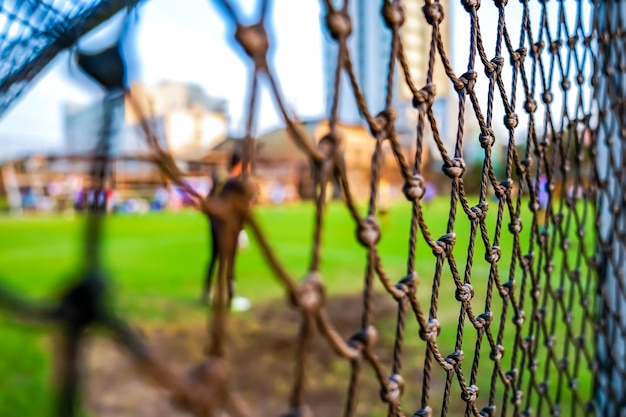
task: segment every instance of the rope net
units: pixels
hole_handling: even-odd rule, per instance
[[[407,13],[401,1],[382,1],[379,11],[390,37],[385,99],[380,108],[368,108],[348,43],[353,28],[349,4],[323,1],[325,27],[336,46],[334,84],[327,136],[313,144],[287,108],[272,63],[266,59],[270,42],[266,33],[268,1],[261,1],[258,22],[245,26],[237,10],[228,0],[219,0],[220,9],[236,29],[234,37],[249,57],[250,81],[242,175],[221,195],[204,198],[187,185],[172,156],[163,148],[144,111],[130,95],[128,102],[141,117],[141,127],[163,173],[192,196],[197,209],[220,224],[220,257],[216,298],[211,307],[207,357],[184,378],[171,371],[120,318],[112,316],[102,303],[106,280],[100,274],[99,242],[102,217],[97,198],[88,225],[85,272],[55,307],[37,307],[2,289],[0,304],[19,315],[62,322],[67,343],[59,415],[77,415],[78,363],[76,352],[89,326],[105,327],[157,384],[169,390],[178,405],[197,416],[210,416],[222,411],[235,416],[253,415],[251,409],[229,385],[228,356],[223,345],[228,334],[228,288],[236,259],[236,238],[243,224],[248,226],[278,281],[301,316],[299,333],[294,336],[295,355],[293,380],[286,416],[312,415],[306,401],[308,366],[314,338],[325,340],[350,366],[342,415],[357,415],[360,379],[373,376],[380,386],[380,398],[389,416],[474,415],[619,415],[623,410],[625,315],[624,260],[624,144],[624,21],[626,6],[620,2],[547,1],[510,3],[463,0],[454,4],[425,0],[420,18],[429,25],[428,59],[423,78],[414,77],[401,32]],[[266,82],[291,137],[312,163],[317,183],[309,262],[300,281],[286,271],[248,205],[252,192],[249,166],[254,159],[255,104],[262,80]],[[325,309],[322,239],[326,209],[326,184],[336,178],[345,204],[350,213],[366,266],[363,278],[361,323],[348,338],[338,333]],[[388,276],[376,245],[384,234],[377,217],[383,145],[391,149],[404,184],[402,190],[412,209],[406,236],[406,274],[402,277]],[[338,113],[340,94],[349,91],[374,141],[369,197],[364,211],[355,202],[344,159]],[[446,221],[423,205],[426,184],[421,163],[426,147],[434,145],[449,183],[449,210]],[[377,285],[398,305],[390,366],[380,360],[373,296]],[[454,70],[441,27],[453,7],[458,17],[469,22],[469,50],[454,52],[466,57],[467,66],[460,75]],[[412,155],[404,153],[396,131],[395,85],[403,81],[411,92],[415,124]],[[457,119],[441,120],[432,108],[444,86],[433,84],[438,70],[454,92]],[[417,380],[403,377],[404,349],[407,339],[419,338],[424,361]],[[103,189],[109,175],[108,132],[104,129],[91,175],[97,188]],[[464,151],[468,146],[482,149],[482,169],[477,177],[467,176]],[[416,273],[416,250],[428,246],[434,268],[428,277]],[[498,143],[505,149],[504,168],[499,172],[492,163]],[[495,8],[498,21],[482,21],[480,9]],[[442,310],[440,300],[455,298],[454,311]],[[404,331],[409,320],[418,323],[418,335]],[[468,122],[478,125],[479,137],[466,134]],[[440,133],[445,123],[455,139],[449,143]],[[454,234],[462,223],[470,226],[468,237]],[[478,185],[478,195],[466,193],[466,187]],[[347,90],[340,86],[344,74],[349,82]],[[487,32],[496,41],[487,46]]]

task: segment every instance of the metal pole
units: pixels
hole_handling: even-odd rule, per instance
[[[625,75],[623,41],[620,34],[623,30],[626,22],[626,4],[618,1],[598,1],[595,5],[595,20],[597,24],[597,58],[595,72],[597,79],[594,93],[598,107],[596,176],[597,230],[597,243],[596,258],[599,277],[597,304],[598,322],[596,359],[597,363],[595,382],[596,416],[626,416],[626,384],[624,376],[626,372],[626,302],[624,271],[626,264],[625,234],[626,224],[625,199],[624,195],[625,177],[626,120],[623,102],[626,84],[623,79]]]

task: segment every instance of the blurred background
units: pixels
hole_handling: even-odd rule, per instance
[[[58,294],[76,271],[82,255],[84,212],[95,194],[88,188],[90,156],[103,125],[103,93],[82,74],[74,62],[75,50],[98,51],[121,36],[128,64],[131,94],[150,113],[150,122],[191,186],[203,196],[215,186],[215,179],[225,176],[230,155],[241,150],[252,67],[233,37],[235,30],[220,8],[205,0],[144,0],[128,16],[123,10],[82,36],[77,45],[59,54],[9,102],[0,123],[0,278],[23,296],[42,301]],[[138,117],[122,97],[115,104],[113,184],[106,192],[107,216],[103,247],[107,273],[113,289],[111,309],[127,318],[155,347],[156,351],[181,369],[201,357],[206,338],[205,309],[201,304],[201,284],[209,258],[209,225],[206,218],[191,207],[191,197],[161,174],[139,128]],[[233,383],[266,413],[283,411],[292,369],[284,355],[292,355],[298,317],[282,302],[286,293],[274,279],[253,239],[242,238],[236,270],[236,294],[247,301],[233,319],[240,332],[229,341],[233,360],[243,365]],[[306,273],[313,230],[314,166],[294,144],[265,83],[261,83],[254,135],[253,177],[259,191],[255,211],[281,261],[295,278]],[[327,133],[337,49],[323,25],[325,12],[318,1],[274,0],[269,11],[270,60],[289,110],[313,144]],[[25,326],[4,311],[0,313],[0,415],[49,416],[55,396],[54,348],[58,345],[54,330]],[[90,416],[178,416],[161,392],[140,381],[129,361],[108,339],[95,337],[84,349],[86,365],[85,404]],[[338,184],[331,184],[323,248],[322,272],[330,297],[329,307],[340,331],[347,337],[360,320],[360,293],[367,256],[354,238],[354,224],[343,206]],[[380,17],[380,1],[351,1],[353,29],[349,44],[358,80],[373,115],[383,109],[391,34]],[[387,142],[383,151],[379,218],[384,235],[379,248],[386,272],[396,280],[405,274],[411,209],[402,195],[402,178]],[[346,78],[342,79],[338,128],[342,131],[348,179],[362,209],[368,196],[374,142],[358,111]],[[442,159],[428,128],[420,164],[426,182],[425,217],[435,236],[444,235],[450,207],[450,180],[441,172]],[[339,414],[348,368],[320,341],[310,400],[322,415]],[[406,18],[402,33],[412,77],[421,84],[426,78],[431,28],[423,18],[421,0],[405,0]],[[460,3],[442,1],[447,14],[440,29],[456,75],[466,72],[470,50],[470,19]],[[453,155],[458,125],[459,98],[438,60],[435,65],[436,100],[433,109],[445,147]],[[479,121],[467,105],[464,129],[465,192],[477,204],[485,153],[479,145]],[[410,162],[415,152],[417,113],[411,105],[412,96],[403,78],[395,74],[394,99],[400,148]],[[496,99],[492,117],[496,140],[491,156],[496,177],[504,178],[509,133],[503,124],[504,108]],[[381,358],[390,362],[396,306],[389,298],[378,297],[378,320],[383,328]],[[19,1],[0,2],[4,48],[13,38],[30,36],[11,15],[22,7]],[[488,2],[477,11],[484,28],[482,39],[490,57],[496,48],[498,9]],[[358,415],[375,415],[385,409],[377,399],[378,384],[371,377]],[[436,262],[425,244],[418,245],[416,269],[429,286]],[[407,379],[420,379],[423,344],[408,342]],[[447,313],[444,299],[442,341],[452,351],[458,302]],[[456,224],[459,263],[466,260],[470,222],[464,215]],[[545,15],[555,32],[561,17],[559,8],[551,6],[543,16],[538,1],[528,18],[535,24]],[[521,1],[507,5],[507,25],[519,29],[523,16]],[[255,22],[258,1],[244,0],[235,3],[247,23]],[[529,130],[526,120],[515,131],[513,139],[524,156]],[[568,98],[556,92],[551,108],[577,108],[575,93]],[[479,71],[476,92],[483,106],[487,106],[488,79]],[[573,26],[577,15],[589,13],[590,4],[572,6],[564,18]],[[540,137],[555,134],[544,124],[546,113],[537,112],[535,130]],[[560,181],[556,187],[568,187],[568,194],[581,195],[580,183]],[[547,206],[545,177],[538,177],[541,209]],[[502,75],[507,89],[513,81],[508,57]],[[58,11],[81,2],[44,1]],[[489,276],[489,264],[475,264],[474,276]],[[500,244],[503,253],[512,253],[513,240],[508,234]],[[277,374],[274,384],[263,384],[268,368]],[[582,178],[589,177],[589,160],[581,161]],[[442,294],[454,292],[453,282],[442,283]],[[520,91],[512,100],[521,109],[525,97]],[[587,78],[592,64],[584,61],[580,70]],[[513,46],[527,42],[511,31]],[[485,220],[490,227],[496,222],[494,209]],[[426,290],[418,295],[427,305],[430,295]],[[578,87],[581,96],[589,93],[587,84]],[[487,291],[484,283],[476,285],[476,293]],[[561,82],[552,72],[546,82]],[[528,242],[530,230],[522,231],[522,239]],[[487,199],[498,204],[491,188]],[[410,388],[416,396],[420,388],[417,382]],[[417,324],[409,323],[409,329],[417,335]],[[531,224],[530,212],[521,214]],[[524,62],[529,73],[537,69]]]

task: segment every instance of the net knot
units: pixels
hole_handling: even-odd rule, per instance
[[[345,40],[349,37],[352,31],[352,24],[350,16],[347,12],[342,11],[330,10],[326,15],[326,24],[330,33],[331,37],[337,41]]]
[[[424,196],[425,192],[425,182],[422,176],[418,175],[413,175],[408,181],[403,184],[402,190],[407,200],[412,201],[418,201]]]
[[[422,7],[423,12],[428,23],[433,26],[440,24],[443,20],[444,16],[444,12],[443,7],[440,3],[433,3],[431,2]]]
[[[501,251],[499,247],[494,245],[490,249],[486,254],[485,256],[485,260],[490,263],[495,263],[499,261],[501,255]]]
[[[221,196],[228,205],[231,212],[229,216],[230,220],[239,219],[249,213],[250,207],[249,203],[254,198],[255,192],[254,184],[248,179],[239,177],[227,182],[224,186],[222,190]]]
[[[511,66],[518,67],[522,63],[526,56],[527,52],[526,48],[521,47],[512,52],[510,58],[510,62]]]
[[[371,128],[373,136],[377,136],[384,132],[388,132],[389,128],[394,126],[395,122],[396,115],[394,109],[386,109],[377,114],[373,121]]]
[[[537,104],[535,100],[531,97],[527,97],[527,98],[523,105],[525,110],[528,114],[531,114],[535,112],[537,108]]]
[[[235,38],[242,47],[248,56],[253,59],[256,65],[264,67],[266,64],[266,56],[269,46],[269,42],[266,31],[262,23],[257,23],[257,24],[246,26],[242,25],[238,25],[235,34]]]
[[[77,64],[81,71],[82,71],[108,92],[112,92],[116,90],[124,90],[126,86],[125,80],[127,69],[125,60],[119,44],[117,44],[95,53],[86,53],[79,51],[76,53]],[[62,39],[63,44],[67,43],[67,36],[60,34],[58,39]]]
[[[514,292],[516,283],[515,284],[515,280],[511,279],[510,280],[503,284],[500,293],[503,298],[508,298]]]
[[[433,254],[436,256],[442,256],[447,257],[451,252],[456,241],[456,233],[447,233],[441,237],[436,241],[436,245],[433,248]]]
[[[489,405],[480,410],[479,415],[479,416],[484,417],[491,417],[495,416],[496,412],[496,406],[494,405]]]
[[[491,350],[490,355],[490,359],[494,361],[497,361],[501,359],[504,355],[504,348],[502,345],[498,344]]]
[[[462,302],[468,302],[473,298],[474,294],[474,290],[472,286],[468,283],[466,283],[456,289],[455,292],[455,297],[457,301]]]
[[[494,57],[491,61],[486,63],[485,66],[485,74],[490,78],[495,75],[499,75],[502,69],[504,62],[504,58],[500,56],[496,56],[498,57]]]
[[[551,92],[549,91],[545,91],[542,95],[542,101],[546,104],[550,104],[553,100],[553,96]]]
[[[491,311],[486,311],[476,317],[476,328],[480,329],[481,328],[487,328],[490,324],[493,318],[493,315]]]
[[[394,2],[386,1],[383,5],[382,10],[382,14],[386,25],[389,29],[393,29],[402,26],[405,20],[405,11],[402,2]]]
[[[583,348],[585,345],[585,338],[584,336],[580,336],[574,339],[574,345],[579,348]]]
[[[349,340],[349,344],[354,347],[361,347],[363,348],[371,346],[375,344],[378,338],[378,332],[374,326],[370,325],[366,329],[362,329],[356,332]]]
[[[547,337],[544,343],[545,346],[551,350],[554,346],[556,343],[556,337],[553,337],[555,336],[551,334],[551,335]]]
[[[357,230],[357,237],[360,243],[364,246],[369,248],[375,246],[379,241],[381,236],[379,227],[374,217],[372,216],[368,216],[359,223]]]
[[[436,92],[436,88],[435,84],[428,84],[417,92],[414,96],[412,100],[413,107],[417,109],[424,109],[424,106],[426,106],[426,109],[431,107],[433,103]]]
[[[466,169],[465,161],[461,158],[456,157],[451,160],[447,160],[442,167],[443,173],[451,179],[456,179],[462,177]]]
[[[508,0],[494,0],[494,3],[496,7],[500,8],[504,7],[508,4]]]
[[[589,296],[585,295],[585,297],[584,295],[580,301],[580,305],[586,308],[588,308],[590,304],[590,300]]]
[[[510,178],[506,178],[500,182],[498,187],[495,190],[496,196],[498,197],[502,197],[510,195],[511,192],[513,187],[513,180]]]
[[[520,163],[517,168],[518,174],[521,175],[527,172],[529,167],[532,165],[532,158],[528,157],[521,160]]]
[[[544,41],[540,41],[532,45],[531,50],[532,53],[535,60],[539,60],[542,52],[545,46],[545,42]]]
[[[445,362],[451,366],[447,370],[458,369],[460,366],[464,358],[464,352],[461,350],[456,350],[456,351],[452,353],[446,357]]]
[[[518,115],[514,113],[512,113],[505,116],[504,117],[504,123],[507,128],[511,130],[517,127],[518,123]]]
[[[563,91],[565,92],[569,90],[571,86],[569,79],[565,78],[561,81],[561,83],[560,84]]]
[[[541,293],[542,290],[540,285],[534,285],[531,290],[531,294],[530,292],[531,298],[532,296],[534,300],[539,300]]]
[[[104,282],[96,271],[91,274],[67,290],[62,297],[57,313],[62,320],[75,329],[81,329],[86,327],[100,319],[103,315],[103,307],[102,302],[105,289]]]
[[[477,398],[479,393],[479,389],[478,387],[474,385],[470,385],[462,392],[461,397],[464,401],[469,403],[473,403],[475,402]]]
[[[441,325],[437,319],[434,318],[429,320],[426,324],[425,328],[419,330],[419,335],[422,340],[429,342],[434,342],[439,334],[441,329]]]
[[[342,140],[341,136],[336,132],[329,132],[324,136],[320,139],[317,146],[324,158],[325,159],[333,157],[337,152],[341,144]]]
[[[405,295],[412,291],[415,287],[417,280],[417,272],[413,272],[404,277],[397,283],[395,287],[399,290]]]
[[[560,39],[550,42],[549,50],[551,54],[557,54],[563,43],[561,39]]]
[[[494,129],[486,129],[486,131],[479,134],[479,141],[482,148],[485,149],[491,148],[491,147],[495,142],[495,134],[493,130]]]
[[[577,35],[572,35],[574,36],[570,36],[567,40],[567,44],[570,49],[573,49],[576,45],[579,39],[579,36]]]
[[[386,381],[385,387],[382,387],[380,391],[381,400],[386,403],[397,403],[399,400],[403,392],[405,383],[401,375],[397,374],[392,374]]]
[[[513,316],[512,321],[515,325],[520,326],[524,323],[525,319],[525,313],[522,311],[519,312]]]
[[[518,369],[514,368],[505,373],[505,377],[508,385],[514,384],[515,380],[516,381],[518,373]]]
[[[484,219],[488,210],[488,203],[485,201],[481,201],[478,205],[474,206],[471,207],[469,212],[468,215],[471,220],[478,221]]]
[[[461,2],[463,6],[468,13],[472,13],[474,10],[478,10],[480,8],[481,2],[480,0],[461,0]]]
[[[455,90],[460,94],[472,93],[474,89],[477,79],[477,75],[476,71],[468,71],[460,76],[457,83],[455,83]]]
[[[315,271],[309,273],[307,277],[300,284],[293,295],[291,301],[294,306],[298,307],[304,311],[315,312],[320,308],[324,301],[324,287],[320,278],[319,272]]]
[[[567,311],[567,312],[563,314],[563,316],[562,321],[567,324],[571,324],[573,320],[573,315],[571,311]]]
[[[412,417],[432,417],[432,408],[428,406],[425,406],[425,407],[418,410],[414,413]]]

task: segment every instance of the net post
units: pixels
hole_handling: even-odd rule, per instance
[[[598,283],[596,303],[596,322],[598,330],[596,336],[596,365],[594,383],[595,415],[626,416],[626,403],[622,400],[626,384],[624,377],[626,350],[626,295],[624,291],[626,284],[623,273],[626,266],[626,248],[624,236],[626,225],[626,214],[624,202],[624,155],[626,122],[620,102],[626,86],[623,65],[622,39],[615,32],[621,32],[626,21],[626,6],[620,2],[600,1],[594,5],[598,35],[598,48],[596,73],[598,77],[594,92],[598,105],[597,135],[595,139],[596,159],[595,197],[597,206],[596,264],[598,275]],[[608,68],[615,69],[612,73]]]

